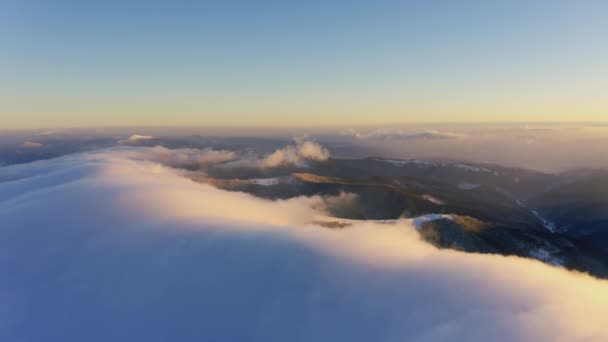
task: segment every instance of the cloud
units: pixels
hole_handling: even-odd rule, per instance
[[[36,142],[27,141],[22,144],[21,145],[22,148],[39,148],[44,146],[43,144]]]
[[[203,149],[194,149],[188,148],[170,149],[160,146],[156,146],[156,147],[139,150],[138,157],[142,159],[146,159],[162,163],[164,165],[180,168],[196,168],[207,165],[227,162],[235,159],[237,156],[235,152],[224,150],[214,150],[209,148]]]
[[[275,167],[289,164],[299,166],[305,165],[307,160],[323,161],[328,159],[330,155],[329,151],[317,143],[309,141],[305,141],[301,142],[297,142],[296,145],[290,145],[277,150],[264,158],[259,162],[262,167]]]
[[[353,217],[357,214],[359,210],[358,203],[360,199],[358,194],[353,193],[341,192],[336,196],[327,196],[323,197],[323,210],[327,211],[332,214],[338,217]]]
[[[324,161],[330,158],[331,154],[326,148],[316,142],[305,140],[295,139],[294,144],[289,145],[279,149],[263,157],[254,156],[252,157],[244,157],[241,159],[225,165],[227,167],[244,167],[267,168],[272,168],[291,165],[301,167],[307,166],[309,161]]]
[[[400,220],[387,224],[361,222],[344,229],[326,229],[313,224],[317,215],[325,215],[322,198],[304,197],[272,202],[236,192],[228,192],[192,182],[156,162],[134,158],[131,150],[76,155],[24,165],[0,167],[0,205],[0,340],[123,341],[210,340],[289,341],[443,341],[447,340],[488,341],[598,341],[608,339],[608,283],[527,259],[439,250],[419,240],[412,221]]]
[[[433,130],[429,130],[418,132],[407,131],[396,129],[381,129],[364,132],[360,132],[352,129],[343,132],[344,135],[349,135],[361,139],[393,140],[416,140],[420,139],[425,140],[434,140],[457,139],[466,137],[466,135],[464,134]]]
[[[405,158],[456,160],[521,168],[553,173],[582,168],[605,168],[608,163],[608,154],[603,152],[608,141],[608,127],[558,124],[548,125],[489,124],[449,125],[436,125],[440,130],[422,129],[417,126],[376,129],[342,131],[340,137],[331,137],[338,141],[332,149],[339,156],[365,156],[382,157],[388,159]],[[351,149],[339,148],[340,145],[353,144]]]
[[[150,140],[154,138],[153,136],[143,135],[133,134],[128,138],[124,140],[119,140],[119,143],[122,144],[136,144],[142,141]]]

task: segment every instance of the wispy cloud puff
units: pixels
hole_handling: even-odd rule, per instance
[[[21,145],[22,148],[39,148],[44,146],[42,143],[27,141],[22,144]]]
[[[152,148],[147,148],[139,151],[138,156],[143,159],[146,159],[162,163],[164,165],[180,168],[196,168],[207,165],[222,163],[233,160],[237,158],[237,154],[231,151],[223,150],[216,150],[208,148],[204,149],[192,149],[188,148],[170,149],[161,146],[157,146]]]
[[[300,142],[297,142],[296,145],[290,145],[277,150],[264,158],[260,161],[261,167],[274,167],[291,164],[297,166],[301,166],[305,164],[307,160],[323,161],[328,159],[330,155],[329,151],[317,143],[309,141],[304,141]]]
[[[260,157],[256,156],[244,157],[239,160],[226,164],[226,167],[244,167],[267,168],[273,168],[283,166],[294,166],[303,167],[307,165],[309,161],[324,161],[330,158],[331,154],[325,147],[316,142],[305,140],[295,139],[293,144],[284,147],[276,150],[268,155]]]
[[[129,138],[121,140],[119,140],[119,143],[122,144],[136,144],[140,142],[150,140],[154,138],[154,136],[133,134]]]
[[[455,340],[480,341],[571,341],[608,339],[605,323],[608,318],[608,284],[604,281],[554,268],[533,260],[439,250],[419,240],[411,221],[397,221],[393,224],[362,222],[341,230],[324,229],[313,224],[316,215],[324,215],[320,199],[306,197],[274,202],[194,183],[153,162],[134,159],[125,150],[76,156],[0,169],[0,180],[6,174],[25,173],[21,180],[0,182],[0,325],[0,340],[55,340],[68,341],[95,340],[129,341],[193,340],[308,341],[390,341],[401,340],[436,341]]]

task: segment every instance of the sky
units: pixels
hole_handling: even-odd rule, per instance
[[[6,129],[88,126],[280,126],[367,125],[432,122],[608,122],[608,103],[605,92],[608,88],[607,1],[165,1],[67,1],[1,0],[0,11],[0,127]]]

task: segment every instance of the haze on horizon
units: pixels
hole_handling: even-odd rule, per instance
[[[72,1],[42,2],[27,0],[0,2],[0,129],[102,126],[338,126],[457,122],[607,122],[608,108],[604,90],[608,88],[607,3],[598,1],[487,1],[391,2],[356,3],[343,1],[293,3],[232,1],[228,2]]]

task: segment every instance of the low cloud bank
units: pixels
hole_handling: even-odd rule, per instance
[[[141,151],[138,155],[140,158],[154,161],[162,163],[164,165],[180,168],[197,168],[203,166],[227,162],[237,158],[237,154],[231,151],[221,150],[214,150],[209,148],[203,149],[192,149],[188,148],[170,149],[161,146],[157,146],[152,148],[147,148]]]
[[[333,205],[313,196],[274,202],[194,183],[156,161],[136,159],[130,151],[110,151],[0,168],[0,240],[0,341],[165,341],[169,340],[192,341],[387,341],[404,340],[427,341],[599,341],[608,340],[608,283],[526,259],[438,250],[420,240],[411,221],[397,221],[393,224],[362,222],[345,229],[326,229],[312,224],[317,216],[326,214],[323,205]],[[345,194],[340,202],[351,199]]]
[[[605,168],[608,163],[608,155],[604,150],[608,143],[608,128],[604,125],[518,125],[496,124],[449,125],[445,124],[421,127],[375,129],[371,128],[336,132],[341,137],[340,143],[350,142],[358,147],[354,151],[365,150],[365,155],[388,158],[446,159],[495,164],[549,172],[559,172],[582,168]],[[329,142],[336,137],[328,137]],[[336,150],[336,154],[346,150]],[[347,151],[357,156],[361,155]]]

